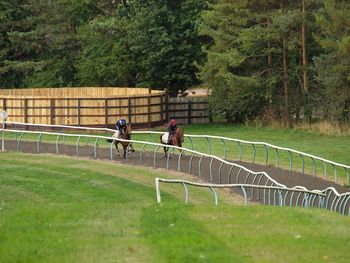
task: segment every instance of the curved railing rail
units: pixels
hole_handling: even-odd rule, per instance
[[[284,185],[279,183],[268,175],[266,172],[255,172],[241,165],[229,162],[230,161],[223,160],[216,156],[205,154],[192,150],[175,146],[136,140],[130,140],[118,139],[108,136],[90,135],[66,133],[47,132],[6,129],[5,132],[19,134],[19,135],[15,137],[17,144],[16,150],[20,150],[22,141],[24,135],[27,134],[37,135],[36,143],[38,153],[40,153],[40,147],[43,135],[47,135],[56,136],[55,144],[56,153],[59,154],[60,143],[65,143],[64,137],[76,138],[75,145],[76,155],[79,156],[80,143],[84,137],[96,140],[93,146],[93,152],[94,158],[97,158],[97,149],[100,141],[105,141],[110,140],[109,146],[110,152],[110,159],[114,160],[113,151],[114,142],[116,141],[131,142],[133,145],[138,144],[142,145],[140,152],[140,162],[141,164],[145,153],[145,145],[152,146],[152,151],[153,163],[156,164],[156,157],[160,147],[165,147],[169,149],[168,152],[173,153],[175,149],[179,150],[178,162],[177,166],[180,173],[181,171],[181,159],[187,151],[187,156],[190,156],[190,163],[188,168],[188,172],[191,173],[192,169],[192,164],[195,156],[199,157],[199,175],[201,174],[203,162],[202,161],[204,157],[208,158],[210,160],[209,164],[210,176],[212,179],[214,176],[213,161],[215,160],[220,163],[221,168],[217,172],[217,178],[221,178],[222,166],[225,164],[239,169],[239,174],[243,175],[243,170],[247,173],[249,177],[255,176],[255,180],[263,181],[261,177],[257,178],[257,174],[267,179],[263,182],[266,184],[275,185],[283,187],[287,187]],[[170,153],[167,157],[167,168],[169,167]],[[128,158],[128,150],[126,153],[126,158]],[[232,180],[232,173],[229,179]],[[233,168],[229,170],[232,172]]]
[[[188,185],[199,187],[209,188],[213,194],[214,198],[214,204],[218,206],[218,194],[215,188],[234,188],[239,189],[243,192],[245,206],[247,206],[250,194],[249,191],[254,193],[254,190],[262,190],[263,194],[255,199],[262,203],[268,205],[278,206],[303,207],[305,208],[312,207],[327,209],[341,214],[350,216],[350,208],[348,204],[350,200],[350,193],[340,194],[332,187],[326,189],[322,191],[316,190],[306,190],[298,187],[286,188],[275,186],[254,185],[246,184],[212,184],[192,182],[184,180],[172,179],[164,179],[156,177],[155,179],[157,203],[161,203],[160,182],[181,184],[184,188],[185,194],[185,201],[187,205],[189,202],[189,192]],[[254,201],[254,195],[250,199]]]
[[[170,154],[166,157],[166,168],[170,170],[170,155],[174,154],[174,150],[178,150],[181,153],[176,156],[176,167],[179,172],[185,172],[191,174],[197,174],[200,178],[205,168],[209,171],[209,179],[212,183],[214,177],[220,185],[225,185],[222,181],[223,171],[225,166],[225,172],[228,184],[232,184],[232,177],[235,178],[236,185],[243,181],[245,185],[252,185],[250,194],[252,197],[257,196],[265,201],[265,189],[262,195],[261,188],[253,186],[276,187],[283,189],[289,189],[284,185],[279,183],[268,175],[266,172],[254,172],[241,165],[224,160],[216,156],[211,155],[185,148],[143,141],[118,139],[118,141],[125,141],[134,144],[140,144],[139,164],[143,164],[146,152],[145,149],[147,145],[152,147],[151,156],[154,166],[156,166],[158,150],[162,147],[167,147]],[[113,141],[109,145],[109,159],[114,160],[113,148],[116,138],[108,136],[104,136],[83,134],[64,133],[60,132],[35,131],[4,129],[5,133],[16,133],[16,149],[20,151],[23,136],[26,134],[36,135],[36,148],[37,152],[41,152],[42,139],[43,135],[54,136],[56,137],[54,145],[56,154],[60,153],[60,149],[65,142],[66,137],[76,138],[75,145],[65,145],[65,147],[74,147],[78,158],[80,155],[80,143],[82,138],[88,138],[93,139],[93,157],[97,159],[99,143],[109,140]],[[340,204],[347,206],[350,198],[350,193],[341,194],[348,197],[342,199]],[[334,201],[339,194],[335,190],[331,190],[331,195],[334,195],[332,203],[336,202],[336,207],[340,201]],[[183,160],[186,155],[188,159],[188,167],[184,167]],[[304,191],[309,191],[304,187],[299,186],[292,188]],[[196,161],[198,170],[195,172],[193,168]],[[126,159],[128,159],[128,150],[126,153]],[[213,162],[217,163],[215,168]],[[208,161],[203,162],[204,158]],[[329,209],[333,209],[332,205]]]
[[[224,160],[228,159],[228,143],[231,142],[236,143],[238,148],[238,158],[231,157],[235,160],[243,161],[243,153],[246,148],[244,145],[248,145],[251,150],[250,155],[253,157],[249,160],[244,158],[244,161],[248,161],[254,164],[258,158],[257,157],[257,147],[263,147],[263,159],[262,163],[266,165],[271,164],[279,168],[281,164],[281,152],[288,156],[289,170],[290,172],[299,171],[304,175],[307,158],[312,162],[311,169],[314,176],[316,177],[318,172],[323,169],[323,179],[328,180],[329,175],[328,171],[330,167],[333,171],[333,175],[335,183],[339,183],[341,181],[343,184],[350,185],[350,166],[332,161],[321,157],[284,147],[280,147],[269,143],[261,142],[249,141],[225,137],[208,135],[193,135],[185,134],[185,137],[189,139],[190,146],[191,150],[195,150],[200,151],[194,146],[193,139],[197,138],[202,139],[207,143],[208,149],[208,155],[212,154],[213,145],[221,144],[223,149],[222,154]],[[65,129],[74,130],[86,130],[98,132],[113,132],[116,130],[105,128],[94,128],[59,125],[53,125],[33,124],[14,122],[6,122],[7,124],[14,125],[25,126],[25,128],[32,127],[37,127],[38,129],[49,128],[61,129],[62,133]],[[133,131],[133,134],[146,134],[150,135],[155,134],[160,135],[165,132],[151,131]],[[276,158],[274,162],[270,162],[271,151],[275,153]],[[301,166],[299,170],[297,170],[297,161],[301,162]],[[204,144],[202,140],[200,144]],[[339,180],[340,176],[343,180]]]

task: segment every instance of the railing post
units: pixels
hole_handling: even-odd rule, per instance
[[[214,204],[217,205],[218,205],[218,198],[217,194],[215,190],[211,185],[210,188],[214,196]]]
[[[185,196],[186,200],[186,204],[188,204],[189,198],[189,194],[188,189],[185,183],[183,181],[182,184],[185,190],[185,194],[186,198]]]
[[[160,190],[159,178],[157,178],[159,177],[155,178],[156,192],[157,203],[161,203],[161,199]]]

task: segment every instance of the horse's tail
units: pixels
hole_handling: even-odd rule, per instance
[[[111,143],[115,140],[111,139],[107,139],[105,140],[109,143]]]

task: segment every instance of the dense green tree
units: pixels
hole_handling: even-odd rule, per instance
[[[198,37],[198,28],[201,13],[207,6],[206,1],[202,0],[177,0],[161,1],[157,0],[143,1],[131,0],[129,3],[129,12],[130,22],[128,28],[128,43],[133,56],[137,73],[136,80],[137,85],[142,86],[148,86],[156,88],[168,88],[171,94],[176,95],[178,91],[183,91],[188,87],[198,83],[196,76],[197,69],[193,61],[201,61],[204,57],[201,48],[204,39]]]
[[[15,0],[2,0],[0,3],[0,87],[17,87],[23,85],[23,77],[30,72],[34,65],[25,61],[26,57],[30,56],[31,52],[30,46],[24,46],[18,41],[12,37],[13,33],[17,31],[26,32],[30,31],[33,24],[26,20],[31,14],[29,10],[24,5],[27,1]]]
[[[299,116],[301,111],[309,101],[304,100],[305,94],[309,92],[309,85],[313,92],[315,88],[314,78],[308,76],[314,66],[307,63],[313,56],[318,54],[318,46],[305,28],[315,28],[314,23],[307,11],[318,5],[316,1],[312,4],[301,1],[291,1],[287,0],[273,1],[268,0],[240,1],[219,0],[217,4],[212,6],[212,10],[205,12],[204,19],[201,29],[202,34],[211,37],[213,43],[206,48],[207,62],[201,67],[200,78],[208,84],[212,91],[211,104],[214,111],[223,115],[229,121],[241,121],[259,116],[282,120],[287,126],[291,125],[293,119]],[[222,98],[228,98],[224,104]]]
[[[56,1],[33,1],[31,7],[34,17],[32,18],[35,22],[35,29],[28,33],[26,38],[36,44],[36,55],[33,60],[40,63],[41,67],[36,69],[30,77],[26,78],[25,83],[28,86],[46,86],[50,87],[71,86],[77,85],[77,69],[76,65],[81,49],[81,45],[77,35],[77,31],[79,24],[83,23],[89,19],[94,14],[94,10],[88,1],[82,1],[76,0],[72,1],[64,0]]]
[[[315,38],[324,51],[322,54],[314,58],[315,65],[317,74],[317,78],[321,84],[323,96],[325,114],[329,119],[337,121],[346,121],[350,120],[350,2],[346,1],[332,0],[324,0],[324,6],[316,15],[317,24],[321,27],[319,33],[315,34]]]
[[[284,108],[284,117],[288,123],[290,116],[290,96],[289,85],[293,78],[295,68],[290,69],[289,65],[296,62],[289,62],[289,57],[297,51],[295,43],[295,35],[290,32],[298,21],[295,11],[279,5],[276,1],[257,0],[253,1],[239,1],[219,0],[212,10],[205,13],[201,34],[210,36],[214,42],[207,50],[208,61],[201,69],[200,77],[212,88],[211,104],[214,111],[225,115],[226,119],[240,122],[263,114],[269,103],[277,109],[277,113],[281,112],[279,108]],[[223,98],[227,99],[225,103],[221,102]],[[279,104],[283,98],[284,104]]]
[[[211,103],[212,110],[230,121],[239,122],[258,117],[277,119],[289,125],[300,116],[320,116],[321,111],[328,119],[345,121],[349,119],[350,91],[349,85],[350,63],[349,1],[336,0],[241,0],[60,0],[54,1],[38,0],[1,0],[0,5],[0,87],[48,86],[52,87],[81,85],[86,86],[147,86],[160,89],[167,88],[173,96],[202,81],[212,90]]]
[[[128,16],[127,3],[122,1],[113,5],[103,4],[101,0],[97,6],[100,15],[95,17],[88,23],[80,28],[79,33],[79,37],[82,41],[83,49],[79,63],[79,84],[86,86],[136,86],[134,64],[132,55],[129,47],[128,40],[127,27],[129,22]]]

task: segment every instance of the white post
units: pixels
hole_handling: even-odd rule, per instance
[[[160,189],[159,178],[157,178],[159,177],[155,178],[156,190],[157,199],[157,203],[161,203]]]
[[[2,151],[4,151],[4,127],[5,129],[4,124],[5,122],[3,118],[2,120]]]
[[[4,151],[4,139],[5,127],[5,123],[8,116],[7,112],[6,111],[2,111],[0,115],[0,116],[2,120],[2,151]]]

